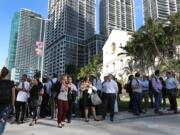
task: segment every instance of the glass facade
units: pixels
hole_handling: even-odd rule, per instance
[[[36,70],[40,70],[41,64],[41,57],[36,55],[36,50],[35,52],[36,46],[36,42],[39,41],[43,41],[44,29],[44,21],[42,21],[42,16],[39,14],[35,13],[35,12],[28,9],[21,9],[21,10],[18,14],[19,18],[17,24],[18,28],[16,36],[16,48],[14,48],[15,56],[15,64],[13,68],[12,67],[12,72],[11,79],[15,81],[17,81],[21,75],[25,73],[30,77],[32,78],[32,73],[33,75]]]
[[[33,68],[38,70],[40,69],[41,59],[40,57],[36,55],[35,51],[36,47],[36,42],[41,40],[42,42],[43,34],[43,23],[40,18],[41,18],[41,15],[27,9],[21,9],[20,14],[19,30],[18,34],[17,45],[16,54],[15,67],[24,68]],[[40,35],[40,31],[42,32]]]
[[[11,70],[15,65],[15,58],[16,54],[17,40],[18,35],[19,21],[20,13],[18,12],[16,12],[13,17],[12,20],[11,26],[11,30],[9,44],[8,56],[8,60],[7,65],[9,70]]]
[[[48,21],[46,35],[46,39],[45,56],[44,63],[45,67],[44,67],[46,75],[51,76],[53,73],[62,74],[66,71],[65,70],[66,65],[72,64],[76,67],[80,66],[84,66],[87,60],[87,57],[85,57],[85,52],[87,48],[85,44],[84,43],[85,40],[91,38],[95,33],[95,0],[49,0],[49,10],[48,19],[51,21]]]

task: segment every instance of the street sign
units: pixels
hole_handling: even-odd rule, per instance
[[[37,48],[41,48],[42,50],[43,46],[43,42],[41,41],[36,41],[36,44]]]

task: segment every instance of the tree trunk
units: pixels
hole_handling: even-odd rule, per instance
[[[154,37],[151,35],[152,40],[155,48],[157,52],[157,53],[162,61],[165,63],[168,68],[169,68],[169,63],[165,60],[161,54],[161,53],[158,48]]]

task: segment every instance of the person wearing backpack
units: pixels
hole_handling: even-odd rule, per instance
[[[14,82],[11,81],[7,79],[6,78],[9,73],[8,69],[5,67],[3,67],[2,71],[1,69],[0,80],[0,135],[2,135],[4,131],[7,119],[9,118],[11,112],[12,112],[15,102],[15,93]]]
[[[142,97],[142,87],[140,79],[140,73],[136,72],[138,73],[135,73],[135,77],[132,81],[131,86],[132,86],[133,100],[133,113],[138,116],[141,114],[139,113],[145,113],[142,111],[141,104],[142,99],[141,101]]]
[[[142,108],[146,111],[144,112],[147,112],[147,110],[149,102],[149,78],[148,80],[149,77],[145,75],[143,75],[143,78],[141,82],[142,86],[142,92],[143,90],[142,95],[143,93],[142,98],[143,101],[144,99],[144,106],[143,107],[145,108]]]
[[[149,84],[149,96],[150,100],[151,108],[154,108],[154,104],[153,91],[152,82],[150,78],[148,78]],[[152,79],[152,76],[151,77]]]
[[[55,109],[56,111],[55,107],[56,105],[57,91],[60,89],[57,88],[59,80],[58,82],[58,75],[54,73],[53,76],[53,77],[49,82],[49,87],[50,101],[50,105],[51,115],[51,119],[55,119],[53,118],[56,116],[56,112]]]
[[[73,84],[72,77],[68,77],[68,88],[69,86],[68,95],[68,99],[69,107],[67,115],[67,119],[68,121],[66,122],[71,123],[71,121],[73,110],[75,113],[75,102],[77,94],[77,88],[75,84]]]
[[[49,99],[48,89],[48,85],[49,79],[48,78],[44,78],[43,81],[43,85],[44,93],[42,97],[42,101],[40,109],[40,117],[43,118],[49,115],[50,115]]]
[[[133,110],[133,96],[131,84],[134,77],[135,76],[131,75],[128,77],[128,81],[125,85],[124,88],[129,95],[130,101],[129,99],[128,110],[130,112],[134,111]]]
[[[154,77],[150,80],[152,80],[153,92],[153,93],[155,100],[155,108],[154,113],[161,114],[163,113],[160,111],[161,102],[162,98],[162,86],[161,82],[159,78],[160,74],[160,72],[161,71],[157,70],[156,69]]]

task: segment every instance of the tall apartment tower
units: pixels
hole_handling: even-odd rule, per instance
[[[180,12],[180,0],[176,0],[177,6],[177,11]]]
[[[7,64],[8,69],[11,70],[15,65],[15,58],[16,54],[17,40],[18,35],[19,21],[19,16],[20,16],[19,12],[16,12],[13,17],[12,19],[11,28],[10,36],[9,45],[8,55]]]
[[[41,58],[38,56],[37,56],[35,51],[36,47],[36,42],[41,40],[42,41],[43,36],[44,30],[43,26],[44,22],[40,19],[43,17],[39,14],[35,13],[35,12],[28,9],[21,9],[20,13],[19,24],[17,42],[15,63],[15,67],[12,70],[12,79],[14,80],[18,80],[21,74],[29,72],[32,74],[30,75],[29,73],[28,76],[32,76],[33,73],[34,75],[35,70],[40,70]]]
[[[100,33],[103,35],[109,36],[110,34],[113,29],[122,30],[131,31],[135,31],[135,17],[134,0],[100,0]]]
[[[76,67],[84,63],[84,53],[83,53],[85,49],[84,42],[87,39],[91,37],[95,34],[95,0],[49,0],[48,19],[51,21],[48,21],[47,26],[46,38],[45,57],[44,63],[45,67],[45,72],[47,75],[51,75],[55,73],[61,74],[65,72],[66,66],[71,64],[75,66]]]
[[[149,19],[149,18],[156,19],[154,20],[158,19],[163,20],[167,19],[168,16],[175,13],[180,12],[180,0],[143,0],[143,4],[144,18],[145,21]]]

